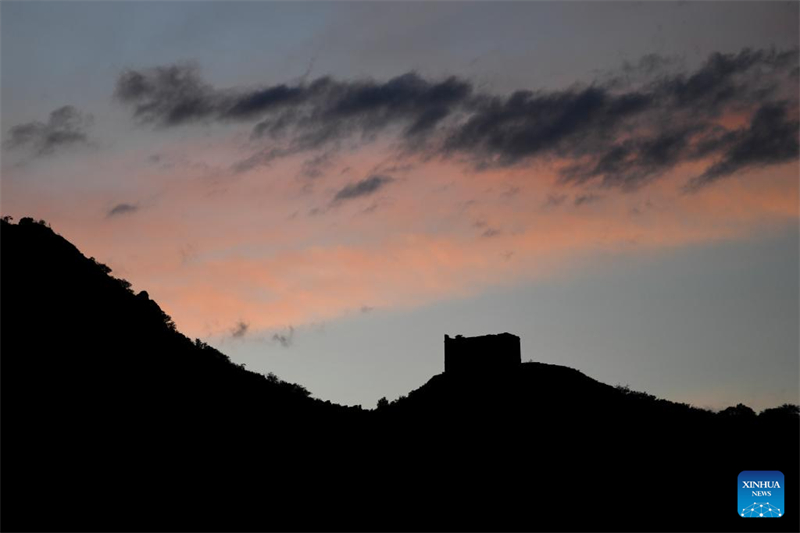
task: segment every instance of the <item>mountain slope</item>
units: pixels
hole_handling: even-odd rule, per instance
[[[312,399],[303,387],[246,371],[214,349],[184,337],[147,293],[132,294],[126,282],[110,277],[108,268],[89,258],[43,224],[25,218],[17,225],[0,221],[0,420],[2,424],[2,528],[11,530],[750,530],[756,525],[734,515],[736,477],[741,470],[781,470],[786,476],[787,502],[798,501],[798,417],[787,408],[756,415],[742,406],[717,414],[600,383],[571,368],[527,362],[513,372],[460,376],[440,374],[403,398],[368,412]],[[798,511],[757,525],[759,530],[798,530]],[[678,500],[700,502],[669,513]]]
[[[2,336],[0,340],[2,391],[3,527],[49,529],[116,529],[122,515],[128,528],[148,529],[157,515],[167,520],[157,529],[179,527],[187,516],[180,509],[209,504],[203,499],[217,490],[216,484],[240,483],[239,473],[260,445],[276,454],[299,453],[310,448],[309,439],[331,424],[345,426],[361,412],[312,399],[304,388],[245,370],[214,349],[177,333],[168,316],[144,293],[132,294],[126,282],[109,276],[109,268],[83,256],[74,246],[42,224],[23,219],[18,225],[2,222],[0,257],[2,261]],[[290,467],[271,457],[273,471],[289,483],[310,466]],[[142,513],[143,497],[155,505]],[[226,494],[220,494],[215,503],[228,505]],[[48,502],[48,513],[40,513],[41,502]]]

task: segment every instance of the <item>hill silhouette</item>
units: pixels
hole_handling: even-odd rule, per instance
[[[598,382],[573,369],[531,362],[501,371],[439,375],[395,402],[382,400],[374,411],[314,399],[303,386],[247,371],[210,346],[186,338],[147,293],[133,293],[128,282],[112,277],[109,268],[82,253],[43,223],[24,218],[17,224],[0,221],[0,419],[1,525],[4,530],[448,530],[798,531],[800,526],[798,458],[800,419],[793,405],[756,413],[742,404],[716,413]],[[780,470],[785,474],[787,513],[783,518],[764,521],[740,518],[735,512],[737,475],[743,470]]]

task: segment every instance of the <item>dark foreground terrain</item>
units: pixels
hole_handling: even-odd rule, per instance
[[[182,335],[147,293],[133,294],[127,282],[110,277],[108,267],[83,256],[74,246],[44,225],[25,218],[18,225],[3,221],[0,230],[1,319],[0,370],[2,438],[0,524],[3,530],[473,530],[800,531],[799,421],[796,410],[788,406],[756,414],[744,406],[713,413],[602,384],[571,368],[534,363],[522,364],[517,371],[458,376],[439,374],[406,397],[370,411],[314,400],[303,387],[247,371],[214,349]],[[776,519],[742,519],[737,514],[737,476],[741,470],[780,470],[785,474],[786,515]]]

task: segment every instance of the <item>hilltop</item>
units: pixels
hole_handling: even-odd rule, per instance
[[[408,395],[372,410],[341,406],[315,398],[305,387],[248,371],[202,341],[186,338],[147,292],[133,293],[127,281],[113,277],[109,268],[82,252],[43,223],[25,218],[18,224],[0,221],[1,298],[0,373],[2,440],[2,528],[9,530],[747,530],[754,523],[734,516],[736,475],[743,469],[781,470],[786,476],[787,502],[798,501],[798,415],[791,406],[756,414],[743,405],[716,413],[603,384],[572,368],[528,362],[511,372],[468,375],[438,374]],[[799,530],[798,512],[756,525],[761,530]]]

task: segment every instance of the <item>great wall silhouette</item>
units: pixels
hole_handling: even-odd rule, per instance
[[[118,530],[258,530],[629,531],[682,530],[745,531],[757,526],[737,514],[734,486],[740,470],[779,470],[786,475],[786,502],[798,502],[798,415],[788,407],[756,413],[742,405],[716,413],[601,383],[573,368],[522,361],[521,338],[509,333],[476,337],[444,336],[444,370],[405,396],[371,410],[342,406],[312,396],[303,386],[247,371],[207,344],[185,338],[147,293],[133,294],[129,285],[43,224],[25,218],[17,225],[4,220],[0,229],[1,320],[2,526],[3,530],[113,531]],[[795,507],[779,518],[758,523],[759,530],[798,531],[800,511]],[[668,513],[666,503],[700,498],[703,504]],[[752,435],[768,445],[768,452],[754,453]]]

